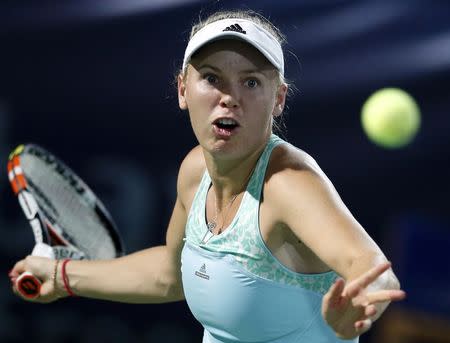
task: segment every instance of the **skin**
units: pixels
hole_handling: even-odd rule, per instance
[[[279,84],[277,71],[260,53],[244,42],[233,40],[225,40],[208,45],[197,53],[192,60],[185,77],[179,76],[178,81],[179,107],[183,109],[188,109],[193,130],[200,144],[207,169],[213,181],[213,190],[220,211],[236,194],[242,194],[246,182],[269,138],[272,130],[272,117],[281,115],[285,102],[287,87]],[[211,124],[219,118],[233,118],[239,125],[231,138],[217,137]],[[208,205],[212,202],[208,197]]]
[[[287,86],[280,83],[276,70],[257,50],[245,43],[235,40],[225,40],[212,43],[201,49],[193,58],[185,74],[178,77],[178,93],[180,109],[188,110],[193,130],[200,144],[187,155],[180,167],[177,185],[177,198],[167,231],[166,245],[147,249],[124,257],[108,261],[72,261],[66,266],[72,290],[78,295],[124,302],[147,303],[167,302],[184,299],[181,282],[180,259],[187,216],[203,173],[207,169],[213,181],[208,193],[206,213],[208,220],[214,219],[218,209],[216,234],[219,229],[225,230],[232,220],[240,204],[248,178],[270,136],[273,117],[281,114],[284,108]],[[346,208],[333,186],[312,158],[303,151],[287,145],[279,145],[272,153],[266,175],[260,211],[260,228],[264,241],[278,259],[289,268],[297,272],[318,273],[333,269],[341,276],[322,299],[322,316],[340,338],[353,338],[365,332],[387,307],[390,301],[400,300],[405,296],[383,253]],[[31,271],[44,282],[38,302],[51,302],[64,295],[60,269],[54,284],[51,279],[55,261],[29,256],[15,265],[10,275],[12,282],[25,270]],[[222,117],[232,118],[240,124],[230,137],[218,135],[213,122]]]

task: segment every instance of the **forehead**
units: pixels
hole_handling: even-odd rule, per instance
[[[276,70],[276,68],[270,63],[268,59],[253,46],[243,41],[235,39],[222,39],[210,43],[199,49],[192,57],[190,63],[195,66],[207,61],[207,62],[226,63],[233,63],[233,62],[252,66],[262,70]]]

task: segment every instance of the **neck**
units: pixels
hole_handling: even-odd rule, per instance
[[[204,151],[206,166],[212,181],[212,186],[217,200],[218,206],[223,207],[220,205],[227,203],[231,199],[244,191],[246,187],[260,155],[264,149],[267,142],[264,142],[264,144],[247,155],[234,160],[223,160],[211,154]]]

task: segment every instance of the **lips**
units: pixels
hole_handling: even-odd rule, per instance
[[[237,131],[237,129],[240,125],[239,124],[235,119],[227,117],[217,118],[213,123],[213,128],[216,135],[222,137],[230,137],[233,133]]]

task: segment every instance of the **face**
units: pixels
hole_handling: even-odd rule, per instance
[[[207,45],[196,53],[188,66],[187,75],[178,77],[178,91],[180,108],[188,109],[193,130],[201,146],[208,152],[218,157],[229,158],[243,157],[264,146],[272,131],[272,117],[281,114],[284,106],[287,88],[284,84],[280,86],[278,72],[260,52],[245,42],[234,40],[221,40]]]

